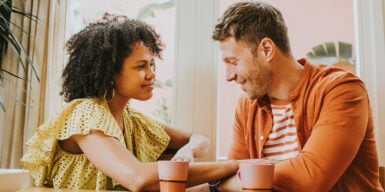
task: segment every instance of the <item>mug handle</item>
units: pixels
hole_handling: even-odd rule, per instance
[[[239,169],[237,172],[237,175],[240,180],[241,178],[241,174]]]

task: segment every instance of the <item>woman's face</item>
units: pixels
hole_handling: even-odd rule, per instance
[[[120,72],[114,76],[114,81],[115,97],[119,97],[122,99],[127,99],[127,102],[129,99],[146,100],[152,98],[152,91],[154,88],[155,73],[154,72],[154,56],[151,52],[149,48],[145,46],[140,42],[135,45],[132,52],[129,56],[124,59],[122,68]]]

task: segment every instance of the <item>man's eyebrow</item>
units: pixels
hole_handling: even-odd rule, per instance
[[[222,57],[222,60],[225,62],[229,62],[229,63],[233,61],[237,61],[238,60],[235,56],[232,56],[228,57]]]

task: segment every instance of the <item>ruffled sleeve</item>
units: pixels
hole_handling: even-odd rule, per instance
[[[62,140],[67,139],[73,135],[80,134],[84,135],[88,134],[92,130],[98,130],[109,136],[115,137],[122,141],[123,137],[122,132],[119,127],[109,110],[108,106],[105,100],[99,99],[86,99],[77,105],[73,106],[73,108],[69,110],[73,111],[67,115],[62,116],[61,121],[63,121],[64,127],[63,129],[59,129],[58,132],[57,139]]]

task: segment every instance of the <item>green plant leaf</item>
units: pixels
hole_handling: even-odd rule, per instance
[[[173,80],[169,79],[164,83],[165,85],[166,86],[171,88],[172,86],[172,81]]]
[[[20,79],[24,79],[20,77],[15,74],[12,73],[6,70],[1,69],[0,72],[3,72],[8,74],[14,77]]]
[[[348,43],[340,42],[338,42],[339,48],[339,56],[342,58],[348,59],[352,57],[352,45]]]
[[[8,49],[12,50],[15,54],[19,62],[16,62],[16,64],[20,65],[23,70],[27,73],[27,67],[29,66],[32,70],[32,72],[38,81],[39,83],[40,79],[35,67],[29,55],[23,46],[15,35],[15,33],[11,30],[19,30],[23,33],[29,35],[29,33],[15,23],[11,21],[11,14],[17,14],[24,18],[29,19],[33,21],[38,21],[38,18],[31,13],[17,8],[12,5],[12,0],[0,0],[0,89],[5,90],[5,92],[17,102],[26,105],[26,104],[20,101],[3,83],[3,75],[6,74],[19,79],[23,79],[24,81],[28,81],[28,77],[26,74],[24,78],[18,75],[4,69],[2,65],[2,61],[7,53]],[[4,112],[5,110],[5,104],[2,96],[0,102],[0,106]]]
[[[15,42],[20,49],[22,54],[24,55],[26,60],[27,60],[27,64],[29,63],[37,80],[40,81],[40,79],[36,70],[35,66],[34,66],[32,61],[28,54],[24,48],[18,40],[14,35],[12,32],[11,34],[10,34],[15,41]],[[20,63],[21,61],[24,66],[24,63],[21,59],[20,61]],[[24,71],[28,72],[26,70]],[[23,68],[26,69],[25,67]]]
[[[7,0],[2,0],[0,7],[0,33],[6,35],[7,37],[10,31],[10,23],[11,11],[12,11],[10,7],[11,7],[11,1]],[[0,36],[0,60],[1,61],[2,61],[4,55],[6,54],[7,50],[7,42],[3,39]],[[2,62],[0,62],[0,68],[2,68],[1,65],[1,63]],[[1,73],[0,76],[1,78]]]
[[[4,6],[2,5],[8,1],[6,0],[0,0],[0,6]]]
[[[137,15],[137,19],[142,20],[143,20],[148,17],[154,17],[155,15],[155,11],[158,10],[162,10],[170,8],[174,6],[175,6],[175,0],[165,0],[167,1],[162,0],[164,1],[160,1],[153,3],[151,3],[143,7],[139,10]]]
[[[1,33],[0,32],[0,36],[3,37],[3,38],[11,47],[15,53],[15,54],[20,62],[21,65],[24,71],[26,71],[26,65],[25,67],[24,62],[21,55],[22,54],[18,48],[18,44],[15,40],[8,37]],[[6,70],[3,70],[1,67],[1,71],[4,71]],[[2,74],[0,77],[1,80],[2,76]],[[14,74],[14,76],[18,76],[16,75]]]
[[[333,64],[339,62],[345,62],[353,64],[355,64],[355,59],[351,56],[353,55],[353,51],[352,44],[344,42],[327,42],[313,47],[311,51],[306,54],[306,57],[314,63],[318,63]]]
[[[15,94],[13,94],[11,90],[9,90],[5,85],[4,87],[1,80],[0,83],[0,88],[3,89],[8,96],[12,97],[12,99],[19,103],[24,104],[22,105],[26,105],[26,104],[17,98]],[[24,90],[23,88],[23,92],[26,92],[25,88]]]
[[[327,56],[330,57],[336,57],[337,55],[335,44],[332,42],[327,42],[329,43],[325,43],[326,48],[327,52]]]

